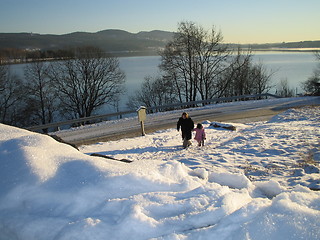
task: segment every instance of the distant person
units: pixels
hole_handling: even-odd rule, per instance
[[[196,134],[195,135],[194,139],[198,142],[198,146],[204,146],[204,140],[206,139],[206,135],[203,125],[200,123],[198,123],[196,128],[193,129],[193,132],[194,130]]]
[[[192,138],[192,131],[194,128],[194,123],[193,121],[186,112],[183,112],[177,123],[177,129],[179,132],[180,128],[181,128],[183,143],[183,148],[186,148],[191,145],[190,139]]]

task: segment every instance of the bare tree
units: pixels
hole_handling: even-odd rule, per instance
[[[250,90],[249,94],[261,94],[269,92],[272,87],[271,82],[271,78],[274,73],[273,71],[268,72],[262,63],[257,63],[259,64],[254,64],[251,66],[249,78],[249,82]]]
[[[307,94],[309,95],[320,96],[320,51],[315,51],[314,54],[316,58],[319,62],[317,68],[314,69],[313,74],[312,76],[308,78],[305,82],[302,83],[302,87],[306,93]]]
[[[294,90],[290,89],[288,82],[288,80],[286,79],[281,79],[281,80],[277,87],[277,95],[284,97],[292,97],[294,94]]]
[[[16,104],[21,101],[23,94],[23,89],[21,88],[22,84],[21,79],[14,75],[11,75],[9,66],[5,65],[0,65],[0,118],[1,116],[0,122],[13,125],[19,125],[20,104]]]
[[[320,96],[320,75],[315,73],[314,74],[314,75],[310,77],[306,81],[302,83],[302,87],[306,93],[306,94],[316,96]]]
[[[230,57],[230,64],[221,75],[220,85],[219,90],[219,97],[222,96],[228,97],[231,96],[237,96],[249,94],[260,94],[268,92],[272,87],[270,83],[273,72],[268,72],[265,68],[262,63],[254,64],[252,58],[252,54],[250,50],[246,51],[242,51],[239,47],[237,52]]]
[[[217,32],[214,28],[207,32],[201,27],[192,22],[181,22],[175,35],[172,41],[169,42],[161,53],[161,62],[160,67],[165,78],[169,79],[177,91],[177,97],[180,102],[187,101],[193,101],[199,99],[204,100],[216,97],[241,95],[263,93],[268,92],[271,88],[270,84],[272,73],[268,73],[265,69],[262,64],[253,64],[251,51],[245,52],[240,49],[234,54],[222,43],[223,38],[221,32]]]
[[[225,97],[243,95],[247,86],[247,78],[248,78],[251,61],[252,56],[250,51],[246,52],[242,52],[242,50],[238,47],[237,53],[230,57],[229,61],[230,61],[228,66],[225,70],[220,76],[219,87],[216,88],[219,90],[218,98],[223,96]]]
[[[217,77],[224,69],[224,63],[227,57],[226,47],[222,47],[221,43],[223,38],[221,33],[214,30],[206,31],[201,27],[192,22],[179,22],[178,32],[174,36],[173,40],[169,42],[161,53],[161,63],[160,67],[166,78],[171,80],[172,83],[176,88],[178,92],[178,97],[180,101],[194,101],[199,96],[203,99],[209,98],[215,95],[216,91]]]
[[[54,82],[58,90],[62,108],[64,112],[69,114],[69,117],[77,118],[90,116],[93,112],[95,110],[105,104],[109,104],[118,99],[120,94],[122,94],[125,90],[123,85],[125,81],[125,74],[120,69],[118,59],[113,57],[107,57],[101,49],[93,47],[85,47],[81,48],[78,48],[75,54],[75,59],[54,63],[51,68],[50,77]]]
[[[140,90],[136,91],[136,93],[130,99],[127,104],[128,107],[132,109],[137,107],[143,105],[147,107],[159,106],[169,104],[177,101],[176,96],[176,91],[175,89],[169,80],[165,78],[160,76],[156,77],[147,76],[142,84]]]
[[[5,65],[0,65],[0,94],[4,91],[5,87],[6,75],[7,77],[8,71],[8,67]]]
[[[53,121],[54,113],[57,109],[56,92],[52,81],[48,77],[48,64],[44,62],[32,62],[34,63],[27,64],[24,70],[25,78],[27,80],[25,86],[26,96],[26,100],[28,107],[25,111],[25,115],[29,121],[28,125],[35,124],[44,124],[49,123]]]
[[[320,61],[320,51],[315,51],[314,54],[316,58]]]

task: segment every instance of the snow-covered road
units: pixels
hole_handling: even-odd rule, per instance
[[[193,108],[153,114],[148,114],[147,119],[145,122],[145,130],[147,134],[157,130],[175,127],[177,120],[183,111],[187,111],[193,120],[196,122],[207,120],[214,121],[219,121],[246,122],[256,120],[265,120],[287,109],[294,107],[298,107],[310,105],[320,105],[320,97],[300,97],[296,98],[286,98],[262,100],[235,102],[209,105],[204,107]],[[51,133],[60,137],[64,140],[78,145],[92,143],[100,141],[116,140],[125,137],[130,137],[139,136],[141,132],[140,122],[139,124],[137,117],[133,117],[112,121],[106,121],[96,124]]]

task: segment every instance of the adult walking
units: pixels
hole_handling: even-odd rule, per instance
[[[186,112],[183,112],[177,123],[177,129],[179,132],[180,128],[181,128],[183,143],[183,148],[186,148],[191,145],[191,141],[190,140],[192,137],[192,131],[194,128],[194,123],[193,121]]]

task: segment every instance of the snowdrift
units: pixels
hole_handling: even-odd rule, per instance
[[[297,145],[315,150],[314,160],[318,162],[319,146],[315,138],[319,138],[319,107],[297,111],[293,110],[274,118],[270,122],[247,125],[237,125],[237,130],[231,133],[225,130],[220,131],[208,125],[206,129],[208,136],[205,148],[193,146],[186,150],[182,150],[180,136],[173,128],[147,136],[107,143],[100,143],[83,147],[78,151],[70,146],[56,141],[51,137],[0,124],[0,239],[41,239],[45,240],[56,239],[197,239],[320,239],[320,192],[311,190],[311,186],[317,188],[319,181],[319,169],[317,164],[305,179],[306,168],[296,172],[289,169],[285,173],[295,174],[301,181],[282,182],[280,172],[268,178],[263,173],[257,181],[259,164],[273,164],[279,166],[280,162],[266,163],[268,157],[283,160],[285,152]],[[281,145],[281,141],[288,141],[286,146],[283,142],[282,153],[279,148],[260,150],[263,144],[271,143],[270,137],[282,135],[277,144]],[[90,156],[92,152],[131,159],[133,163],[127,163]],[[240,166],[244,161],[249,162],[246,169]],[[302,135],[296,135],[298,129]]]

